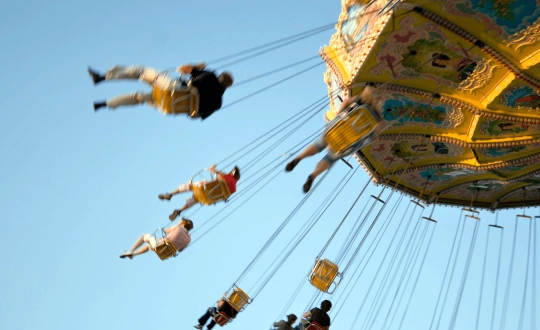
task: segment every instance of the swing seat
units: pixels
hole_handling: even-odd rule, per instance
[[[228,187],[227,182],[223,179],[218,179],[213,181],[205,183],[199,184],[193,184],[192,189],[195,199],[201,204],[206,205],[210,205],[229,198],[231,194]]]
[[[229,322],[231,322],[232,318],[222,311],[218,312],[219,313],[214,314],[213,319],[217,325],[218,324],[219,326],[223,326],[225,325]]]
[[[175,115],[182,114],[187,114],[192,117],[197,115],[199,103],[199,95],[196,87],[179,86],[175,86],[172,90],[164,89],[157,85],[154,85],[152,89],[152,99],[158,108],[162,113]]]
[[[309,280],[311,284],[321,291],[329,293],[332,293],[341,281],[342,275],[338,270],[338,266],[330,261],[326,259],[317,260],[315,265],[312,271],[309,276]],[[333,283],[334,285],[333,289],[330,292],[329,290]],[[337,283],[335,281],[337,277]]]
[[[237,311],[240,312],[244,309],[246,305],[251,303],[251,298],[241,289],[235,285],[233,288],[233,291],[226,300],[231,306],[233,308]]]
[[[156,246],[154,250],[158,256],[161,260],[165,260],[171,257],[175,257],[178,253],[176,248],[171,242],[166,239],[162,239],[162,241],[157,245]]]
[[[328,148],[335,153],[340,153],[357,144],[359,147],[364,144],[372,140],[375,136],[374,132],[377,125],[381,120],[380,115],[370,107],[365,105],[362,105],[355,108],[343,117],[335,122],[324,134],[324,139],[327,143]]]
[[[308,327],[307,327],[303,330],[324,330],[324,327],[323,327],[319,324],[316,322],[311,322]]]

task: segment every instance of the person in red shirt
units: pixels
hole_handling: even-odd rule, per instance
[[[232,194],[236,192],[236,183],[240,178],[240,173],[239,169],[236,165],[230,173],[226,173],[216,170],[216,165],[212,165],[209,169],[210,172],[217,174],[218,179],[224,179],[226,182],[230,193]],[[162,194],[158,195],[159,200],[170,200],[174,195],[185,192],[191,191],[192,185],[201,183],[192,183],[191,181],[187,183],[179,185],[179,187],[175,190],[170,193]],[[172,222],[183,211],[198,203],[198,202],[193,195],[186,199],[186,203],[179,209],[174,210],[172,214],[168,217]]]

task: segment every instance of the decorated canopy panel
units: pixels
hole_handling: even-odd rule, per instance
[[[336,91],[349,95],[358,95],[367,84],[375,86],[375,98],[384,126],[377,139],[357,152],[357,159],[378,183],[390,185],[426,201],[468,206],[472,201],[477,207],[494,208],[513,207],[540,203],[540,80],[540,0],[507,1],[503,0],[407,1],[377,0],[373,1],[343,0],[337,31],[330,40],[330,45],[321,49],[321,55],[329,65],[325,77],[332,100],[330,109],[324,117],[328,120],[334,118],[342,102],[334,97]]]

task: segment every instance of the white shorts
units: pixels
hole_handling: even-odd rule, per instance
[[[188,183],[184,184],[180,184],[178,188],[178,191],[181,192],[187,192],[191,190],[191,183]],[[194,197],[195,196],[192,196],[186,199],[186,206],[189,207],[190,207],[198,203]],[[196,185],[201,183],[196,182],[198,183],[192,183]]]
[[[186,206],[190,207],[198,203],[196,199],[193,196],[186,199]]]
[[[151,249],[154,251],[157,245],[157,244],[156,240],[154,236],[150,234],[145,234],[143,237],[143,241],[149,244]]]

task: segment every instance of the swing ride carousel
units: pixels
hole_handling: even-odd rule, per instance
[[[508,1],[484,0],[428,1],[422,2],[377,0],[373,1],[343,0],[337,31],[331,38],[329,45],[321,49],[320,54],[327,63],[325,78],[332,102],[324,120],[331,121],[336,115],[344,97],[360,94],[366,85],[374,86],[374,97],[381,112],[383,129],[376,139],[356,152],[355,157],[375,183],[388,186],[417,198],[419,203],[470,206],[489,210],[540,205],[540,112],[540,9],[536,0]]]
[[[464,210],[477,214],[476,208],[492,210],[540,205],[540,118],[540,8],[538,0],[503,1],[489,0],[434,0],[421,2],[392,0],[342,0],[342,12],[329,45],[321,49],[320,54],[328,66],[325,75],[331,107],[324,115],[326,121],[335,123],[324,133],[328,147],[337,153],[361,145],[354,156],[375,183],[415,197],[414,203],[423,209],[426,204],[468,206]],[[223,297],[234,311],[241,312],[256,298],[326,210],[323,204],[303,226],[300,234],[291,239],[259,279],[248,285],[253,276],[250,272],[262,258],[263,254],[323,179],[319,179],[313,188],[276,230]],[[334,262],[324,258],[325,251],[349,214],[349,210],[315,260],[315,265],[308,274],[308,281],[321,293],[333,294],[343,278],[349,282],[348,270],[382,212],[382,206],[358,245],[356,239],[374,207],[372,206],[362,220],[354,224]],[[215,181],[216,186],[195,193],[202,204],[209,205],[230,197],[225,184]],[[355,107],[349,112],[338,112],[344,99],[361,94],[370,85],[371,95],[366,107]],[[222,327],[236,317],[221,311],[213,316],[215,322]],[[381,308],[375,308],[377,315],[366,319],[364,329],[371,329]],[[325,327],[315,323],[305,324],[304,330],[321,330]],[[419,244],[415,252],[419,256],[427,230],[426,225]],[[480,221],[475,221],[474,242]],[[165,259],[174,254],[165,252],[159,258]],[[470,256],[464,271],[465,277],[470,263]],[[321,297],[316,294],[308,306]],[[430,238],[424,253],[424,258],[429,250]],[[414,256],[412,252],[406,256],[410,262]],[[456,309],[450,327],[455,325]],[[370,244],[367,254],[375,253]],[[218,185],[223,189],[214,196]],[[409,234],[407,225],[402,235]],[[410,239],[403,251],[409,250]],[[475,214],[466,216],[480,220]],[[332,204],[330,196],[324,203]],[[422,218],[435,222],[431,216]],[[387,203],[373,196],[378,202]]]

